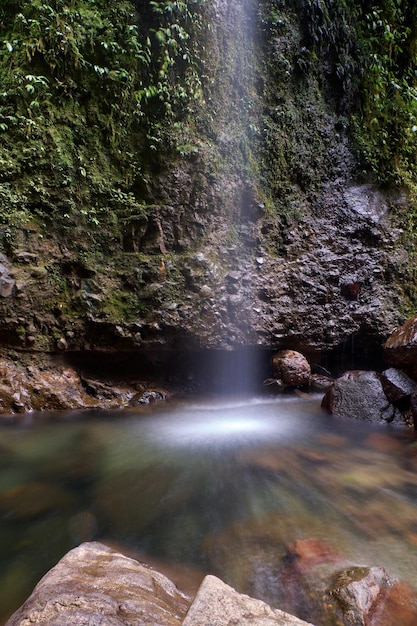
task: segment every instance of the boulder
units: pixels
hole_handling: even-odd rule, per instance
[[[301,387],[306,386],[310,383],[311,370],[310,366],[306,358],[299,352],[292,350],[283,350],[272,354],[271,363],[274,377],[282,382],[286,386],[290,386]]]
[[[278,609],[274,609],[264,602],[239,593],[216,577],[210,575],[205,577],[184,621],[182,626],[230,626],[234,624],[241,626],[308,626],[308,623]]]
[[[390,403],[385,394],[379,373],[371,371],[353,370],[346,372],[331,385],[323,398],[322,405],[329,413],[337,416],[354,418],[374,422],[390,422],[401,417],[400,412]]]
[[[394,404],[401,403],[401,404],[405,403],[409,407],[410,398],[412,394],[417,392],[417,383],[414,381],[404,372],[395,368],[390,368],[381,373],[381,381],[385,394],[390,402]]]
[[[384,600],[384,592],[389,589],[393,585],[395,581],[387,575],[386,571],[381,567],[350,567],[342,570],[336,574],[333,582],[328,591],[331,598],[338,606],[343,617],[343,624],[346,626],[368,626],[370,618],[379,604],[383,604]],[[395,624],[395,615],[390,614],[394,621],[390,623]]]
[[[239,593],[214,576],[206,576],[202,583],[192,604],[190,598],[177,589],[173,582],[159,572],[98,542],[83,543],[65,555],[57,565],[45,575],[35,588],[31,596],[9,619],[5,626],[24,626],[28,624],[48,626],[79,626],[99,624],[105,626],[224,626],[235,624],[242,626],[309,626],[306,622],[253,598]]]
[[[384,350],[384,357],[387,363],[392,366],[398,368],[414,368],[417,364],[417,315],[406,321],[403,325],[396,328],[385,343]]]
[[[408,584],[391,578],[382,567],[347,568],[338,573],[328,591],[331,598],[339,606],[343,619],[344,626],[391,626],[395,624],[403,626],[414,626],[417,622],[417,594]]]
[[[53,569],[48,572],[35,588],[31,596],[8,620],[7,626],[22,626],[29,624],[47,626],[80,626],[100,624],[102,626],[148,626],[153,623],[162,626],[180,626],[192,599],[179,591],[169,579],[156,571],[97,542],[82,544],[65,555]]]

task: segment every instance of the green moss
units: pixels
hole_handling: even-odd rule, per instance
[[[117,219],[109,214],[124,195],[128,200],[123,206],[125,212],[129,205],[143,206],[143,196],[150,170],[159,158],[154,152],[155,137],[163,131],[167,144],[175,145],[172,122],[183,114],[189,103],[199,97],[196,61],[192,57],[193,42],[189,30],[200,28],[199,2],[155,2],[136,6],[128,0],[73,0],[69,3],[59,0],[37,0],[29,3],[15,2],[1,6],[2,40],[0,47],[0,133],[2,141],[0,184],[0,220],[3,224],[20,226],[35,216],[44,227],[65,228],[79,222],[85,228],[102,226],[117,228]],[[157,147],[167,152],[167,145]]]
[[[127,291],[117,290],[108,295],[103,303],[102,310],[106,320],[115,323],[127,323],[135,321],[140,317],[140,313],[145,308],[138,300],[135,294]]]

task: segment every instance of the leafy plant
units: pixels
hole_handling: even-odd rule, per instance
[[[24,208],[28,219],[33,215],[46,219],[62,219],[64,225],[78,218],[93,225],[107,217],[98,207],[112,206],[116,188],[136,197],[135,204],[142,204],[141,192],[147,183],[148,171],[152,166],[149,150],[166,152],[175,142],[169,125],[189,114],[189,105],[201,96],[194,34],[201,27],[200,0],[135,3],[128,0],[13,0],[0,6],[2,37],[0,41],[0,136],[4,158],[10,165],[10,176],[3,171],[3,178]]]

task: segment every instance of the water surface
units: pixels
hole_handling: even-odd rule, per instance
[[[24,416],[19,423],[3,420],[0,426],[0,606],[3,613],[2,622],[27,597],[40,577],[73,547],[86,540],[102,540],[152,563],[168,573],[182,571],[184,575],[179,582],[190,588],[207,572],[216,574],[240,590],[274,603],[280,602],[275,577],[289,547],[295,540],[314,539],[324,541],[343,558],[359,565],[384,565],[389,573],[413,584],[417,577],[417,447],[411,432],[332,418],[321,410],[319,397],[308,400],[292,395],[275,399],[245,398],[194,400],[112,413],[96,412]]]

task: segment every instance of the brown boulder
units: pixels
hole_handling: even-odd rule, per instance
[[[417,315],[406,321],[403,325],[396,328],[386,342],[384,349],[384,356],[387,363],[392,366],[398,368],[415,368],[417,364]]]
[[[381,373],[381,380],[385,394],[391,403],[401,403],[408,401],[409,406],[409,401],[412,394],[417,392],[417,383],[414,381],[404,372],[392,367]]]
[[[6,414],[24,413],[30,411],[45,411],[83,409],[102,407],[103,408],[119,408],[126,405],[135,393],[135,389],[128,386],[108,386],[97,381],[86,383],[72,367],[58,362],[52,362],[46,366],[38,366],[34,364],[25,365],[6,358],[0,358],[0,414]]]
[[[310,381],[311,369],[307,360],[301,353],[291,350],[283,350],[276,353],[274,353],[271,359],[271,364],[274,377],[283,382],[284,386],[291,386],[300,387],[308,385]]]

